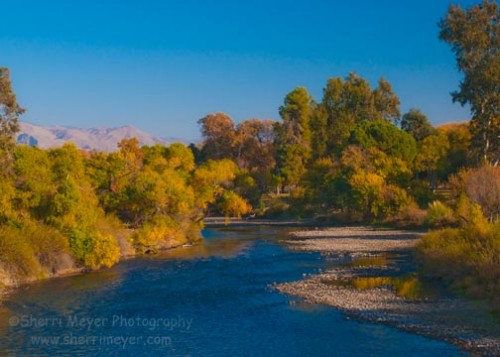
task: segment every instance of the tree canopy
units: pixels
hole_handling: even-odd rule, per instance
[[[452,50],[456,56],[458,69],[465,75],[460,83],[458,91],[452,93],[453,99],[463,105],[469,104],[472,112],[471,128],[473,148],[476,152],[477,157],[491,164],[496,165],[500,162],[500,11],[499,4],[495,1],[484,1],[465,10],[459,6],[451,5],[446,15],[440,22],[440,39],[451,45]]]
[[[19,130],[18,123],[18,118],[25,110],[17,103],[17,99],[12,87],[9,68],[0,67],[0,167],[1,175],[9,171],[8,165],[11,164],[12,158],[12,151],[15,140],[14,135]]]

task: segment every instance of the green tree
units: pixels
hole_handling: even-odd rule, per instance
[[[368,82],[354,73],[350,73],[344,82],[341,78],[333,78],[329,79],[323,93],[323,99],[321,104],[324,108],[327,116],[328,143],[327,147],[329,152],[338,152],[346,145],[352,131],[360,121],[371,119],[375,111],[373,97],[373,93]]]
[[[399,110],[400,102],[399,97],[394,93],[390,84],[390,83],[383,78],[381,78],[378,83],[378,87],[375,89],[373,91],[374,108],[376,113],[375,116],[376,119],[381,119],[389,121],[395,123],[399,121],[400,117],[400,108]]]
[[[310,121],[315,102],[304,87],[297,87],[285,97],[284,104],[279,111],[283,121],[275,125],[275,142],[277,153],[277,168],[280,176],[284,178],[285,185],[289,187],[295,186],[299,183],[302,176],[306,171],[307,164],[311,156],[311,138]]]
[[[498,2],[485,0],[480,4],[475,5],[465,10],[459,6],[451,5],[446,15],[440,22],[440,39],[451,45],[452,49],[456,56],[458,68],[464,75],[458,90],[452,94],[454,100],[464,105],[469,103],[472,113],[471,125],[472,145],[477,152],[477,156],[486,162],[496,165],[500,162],[500,13]]]
[[[320,105],[315,108],[312,114],[310,122],[311,132],[311,144],[312,156],[313,160],[315,160],[329,156],[328,155],[328,116],[325,109],[324,105]]]
[[[389,82],[382,78],[378,81],[378,87],[372,90],[368,81],[360,77],[354,73],[350,73],[344,80],[338,77],[328,79],[327,84],[323,91],[323,98],[320,106],[321,110],[315,113],[313,127],[317,133],[314,143],[315,147],[323,148],[320,138],[325,136],[326,142],[326,152],[338,154],[347,144],[352,131],[362,121],[383,120],[397,122],[400,116],[399,99],[393,91]]]
[[[10,71],[4,67],[0,67],[0,177],[10,173],[12,161],[13,150],[15,143],[15,135],[19,129],[18,124],[18,118],[25,110],[19,106],[15,93],[13,91],[10,76]]]
[[[394,157],[401,159],[408,163],[412,162],[417,152],[416,142],[412,136],[398,128],[392,123],[382,120],[378,120],[374,121],[365,121],[360,123],[353,131],[350,139],[352,143],[357,144],[366,149],[374,147],[388,155]]]
[[[419,109],[412,108],[408,112],[403,115],[401,122],[401,128],[406,132],[410,134],[414,137],[417,142],[421,141],[428,136],[436,133],[436,129],[430,124],[426,115],[422,113]]]
[[[16,193],[15,204],[16,210],[30,213],[33,218],[41,220],[45,218],[54,192],[56,188],[53,182],[53,174],[51,168],[52,163],[46,150],[42,150],[37,148],[24,145],[19,145],[15,148],[14,155],[14,166]]]
[[[447,136],[440,134],[442,135],[431,135],[424,138],[419,144],[419,149],[415,159],[414,167],[417,172],[427,172],[432,188],[436,189],[436,172],[443,167],[444,163],[443,161],[448,153],[450,146]]]
[[[311,136],[310,125],[310,118],[313,110],[314,102],[312,98],[304,87],[297,87],[285,97],[284,104],[279,109],[280,115],[284,123],[289,124],[294,137],[302,146],[306,147],[310,145]]]
[[[351,131],[355,126],[355,119],[347,115],[344,104],[342,102],[344,83],[342,78],[338,77],[328,79],[326,86],[323,90],[323,97],[320,106],[323,110],[317,113],[318,115],[317,121],[315,119],[315,127],[317,122],[319,140],[321,139],[322,134],[320,130],[323,130],[323,125],[326,125],[326,137],[327,143],[326,148],[326,152],[332,152],[336,149],[342,146],[349,136]],[[318,146],[319,142],[314,144]]]

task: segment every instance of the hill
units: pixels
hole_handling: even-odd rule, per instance
[[[42,148],[58,147],[67,142],[73,142],[81,149],[111,152],[117,149],[117,145],[122,139],[136,137],[142,145],[156,145],[154,144],[168,145],[173,142],[178,141],[183,142],[183,140],[167,139],[154,136],[131,126],[124,126],[109,128],[77,128],[62,126],[41,126],[35,125],[25,122],[20,122],[20,130],[17,136],[17,142]]]

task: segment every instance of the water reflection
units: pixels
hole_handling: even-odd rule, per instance
[[[152,258],[190,260],[202,258],[218,257],[223,258],[232,258],[242,254],[251,246],[252,242],[230,238],[220,240],[205,240],[190,246],[184,246],[168,250],[152,256]]]

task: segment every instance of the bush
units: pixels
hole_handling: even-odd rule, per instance
[[[398,213],[389,218],[389,222],[394,224],[399,227],[420,227],[424,225],[426,221],[427,212],[419,207],[415,202],[411,202],[401,207]]]
[[[135,254],[135,250],[133,246],[132,230],[127,228],[118,218],[112,215],[107,215],[99,218],[96,223],[95,228],[101,233],[114,236],[117,242],[120,249],[120,256],[132,256]]]
[[[23,229],[26,233],[30,244],[33,248],[37,258],[44,270],[50,273],[54,273],[61,269],[68,268],[64,265],[69,261],[71,266],[73,263],[71,257],[70,259],[71,253],[67,237],[65,236],[57,230],[47,225],[36,223],[26,224],[26,225]]]
[[[463,291],[469,296],[475,298],[484,298],[490,300],[494,308],[500,308],[500,223],[489,224],[483,219],[470,224],[463,229],[449,228],[431,232],[425,235],[417,245],[418,258],[422,272],[428,277],[442,279],[452,287]]]
[[[110,267],[119,261],[120,253],[120,249],[117,240],[112,235],[100,232],[90,229],[74,229],[69,233],[70,237],[70,245],[75,258],[83,264],[86,268],[94,270],[103,267]]]
[[[167,248],[181,244],[188,241],[186,237],[178,223],[168,216],[157,216],[151,221],[144,224],[134,237],[134,241],[137,251],[141,253],[154,252],[158,250]]]
[[[17,282],[30,279],[31,278],[41,278],[43,275],[43,271],[41,265],[36,256],[33,248],[30,243],[26,232],[12,227],[3,227],[0,231],[0,259],[2,266],[9,276],[11,281]]]
[[[0,261],[3,269],[9,277],[10,282],[20,282],[44,278],[54,274],[61,270],[68,268],[74,268],[73,262],[70,256],[70,251],[67,238],[54,228],[41,224],[25,220],[20,228],[9,226],[3,226],[0,230]]]
[[[222,195],[218,203],[218,208],[225,216],[227,219],[231,216],[241,218],[241,216],[250,212],[251,211],[251,207],[246,200],[233,191],[227,189]]]
[[[479,205],[487,218],[491,220],[500,218],[500,167],[494,167],[489,165],[485,165],[479,168],[461,171],[450,179],[450,183],[455,196],[458,197],[465,194],[472,203]]]
[[[83,262],[86,267],[90,269],[98,269],[102,267],[110,267],[119,261],[120,255],[120,249],[116,240],[112,235],[96,232],[90,235],[90,243],[91,249],[83,256]]]
[[[413,197],[420,207],[428,207],[430,203],[436,200],[436,196],[430,187],[429,183],[425,181],[421,180],[413,180],[410,185],[409,192],[412,197]]]
[[[453,210],[449,207],[439,201],[433,201],[429,206],[426,218],[427,223],[432,227],[441,227],[454,225],[457,221],[454,214]]]

